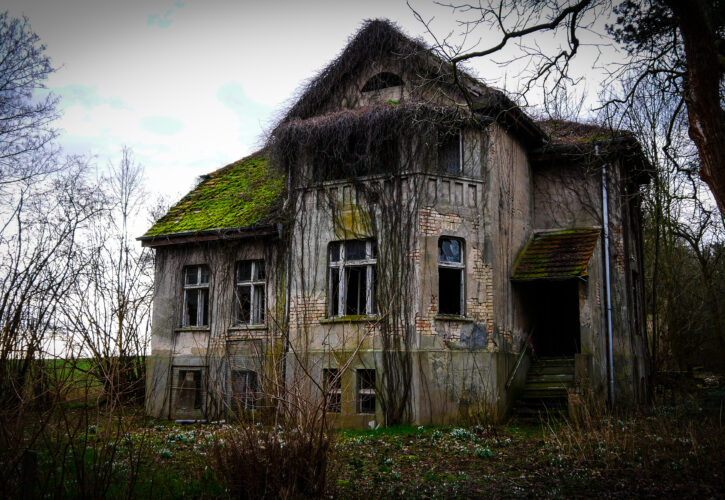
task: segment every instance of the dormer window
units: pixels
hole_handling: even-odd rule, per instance
[[[404,86],[404,82],[399,75],[389,72],[382,72],[375,75],[368,80],[362,88],[362,92],[367,92],[376,91],[392,87]]]

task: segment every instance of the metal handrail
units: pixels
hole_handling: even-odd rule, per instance
[[[505,388],[508,389],[512,383],[517,373],[524,356],[528,350],[531,345],[531,343],[533,336],[534,331],[533,327],[531,332],[528,336],[520,352],[514,367],[505,385]]]

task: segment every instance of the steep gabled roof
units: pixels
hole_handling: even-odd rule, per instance
[[[236,229],[246,229],[274,224],[283,199],[285,184],[285,176],[273,172],[264,153],[256,153],[204,176],[201,182],[189,193],[176,204],[139,239],[143,241],[150,241],[160,238],[172,238],[208,232]]]
[[[600,230],[595,228],[580,228],[557,231],[536,233],[523,250],[517,259],[512,276],[512,280],[523,281],[541,279],[566,279],[587,276],[587,266],[596,245]]]
[[[438,56],[421,40],[408,37],[396,24],[386,19],[365,20],[362,27],[350,40],[341,53],[316,76],[307,82],[294,105],[288,111],[281,123],[296,119],[307,119],[317,114],[325,113],[324,106],[337,94],[343,91],[348,85],[370,61],[381,61],[393,56],[404,62],[409,74],[418,80],[410,83],[421,89],[437,86],[453,94],[460,94],[460,89],[455,85],[451,66]],[[465,84],[472,102],[474,112],[486,114],[505,126],[510,127],[525,137],[525,142],[538,145],[544,137],[543,131],[509,98],[502,92],[488,86],[459,68],[459,77]]]

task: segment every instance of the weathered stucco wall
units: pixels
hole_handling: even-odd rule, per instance
[[[236,262],[241,260],[264,259],[267,264],[266,302],[268,310],[276,311],[277,303],[273,285],[277,279],[274,245],[263,239],[250,240],[231,240],[200,244],[160,246],[156,250],[156,274],[152,329],[151,355],[148,360],[146,411],[151,415],[160,417],[200,419],[218,415],[223,409],[223,399],[229,392],[229,366],[249,364],[249,354],[268,350],[271,330],[265,327],[234,327],[234,271]],[[184,268],[193,265],[208,265],[210,272],[209,294],[210,298],[209,327],[182,327]],[[173,379],[172,371],[174,367],[203,368],[204,403],[200,410],[177,416],[171,407]],[[267,327],[273,319],[267,318]]]

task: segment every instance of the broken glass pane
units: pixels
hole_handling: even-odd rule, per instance
[[[442,262],[461,263],[461,254],[460,241],[453,239],[441,239],[439,247],[439,261]]]

